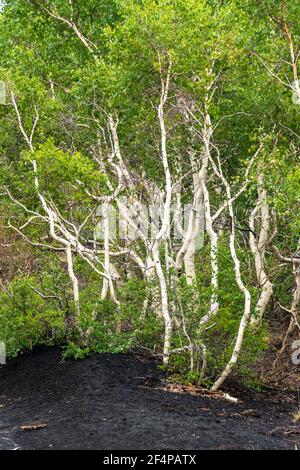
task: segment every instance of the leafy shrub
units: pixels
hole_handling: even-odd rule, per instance
[[[16,279],[8,286],[6,290],[0,293],[0,341],[5,342],[8,356],[12,357],[17,355],[22,349],[31,349],[38,344],[52,344],[61,340],[64,335],[64,315],[62,311],[58,309],[56,305],[48,299],[44,299],[33,290],[36,285],[36,279],[28,277],[24,277],[20,279]]]

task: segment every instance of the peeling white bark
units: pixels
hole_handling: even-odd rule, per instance
[[[161,299],[161,306],[165,329],[164,337],[163,360],[164,364],[168,364],[171,344],[172,326],[172,321],[170,313],[168,296],[167,285],[160,259],[160,254],[159,252],[162,240],[166,243],[170,234],[170,219],[172,196],[172,183],[167,151],[167,135],[164,116],[164,107],[168,97],[172,65],[170,61],[166,80],[163,79],[162,70],[161,71],[161,81],[162,89],[160,101],[158,108],[158,116],[161,133],[161,154],[165,178],[165,199],[163,213],[163,218],[161,228],[155,237],[152,250],[153,259],[160,287]]]
[[[203,196],[201,186],[201,181],[206,181],[207,175],[208,162],[209,160],[207,150],[208,146],[204,146],[204,150],[202,154],[200,163],[196,161],[196,157],[192,151],[190,153],[191,166],[193,170],[193,203],[189,218],[187,231],[184,235],[183,243],[176,257],[176,261],[175,265],[177,272],[181,272],[184,261],[185,268],[186,279],[188,285],[192,285],[194,282],[196,277],[195,264],[195,245],[199,227],[198,223],[202,205]],[[210,141],[212,132],[210,115],[206,112],[203,128],[203,138],[210,146]]]
[[[219,308],[218,295],[217,293],[218,289],[218,274],[219,270],[218,265],[218,236],[217,232],[213,229],[213,223],[211,214],[210,201],[209,195],[204,179],[201,180],[201,185],[204,198],[205,219],[206,225],[206,231],[209,237],[211,249],[210,248],[211,271],[211,283],[212,291],[209,311],[199,322],[200,332],[204,325],[208,323],[218,312]]]
[[[251,251],[254,257],[256,274],[258,286],[261,290],[261,292],[255,308],[255,315],[251,319],[251,326],[255,327],[259,327],[263,318],[265,312],[273,293],[273,285],[270,280],[265,268],[265,254],[266,246],[268,242],[269,234],[270,219],[269,208],[267,198],[267,193],[264,187],[262,175],[258,175],[258,200],[257,205],[251,214],[249,221],[250,232],[249,239],[249,243]],[[256,230],[255,221],[258,215],[260,215],[260,228],[258,236],[255,237]]]
[[[74,271],[73,261],[73,257],[71,245],[70,244],[66,246],[66,256],[67,260],[68,274],[72,284],[73,296],[74,303],[75,307],[76,317],[78,317],[80,313],[80,308],[79,287],[79,283]],[[77,322],[75,317],[75,319],[75,325]]]
[[[109,249],[110,251],[109,238],[110,234],[109,233],[109,206],[106,202],[102,206],[103,227],[104,243],[104,268],[106,275],[107,273],[108,279],[110,276],[110,256]],[[101,297],[103,301],[107,296],[109,288],[109,280],[107,279],[103,279],[103,283]]]
[[[227,198],[228,208],[231,223],[230,238],[229,243],[231,256],[233,261],[236,281],[238,286],[244,297],[244,311],[240,323],[233,351],[231,357],[223,371],[211,388],[214,391],[218,390],[223,384],[232,371],[238,360],[242,348],[245,331],[250,319],[251,311],[251,296],[242,279],[240,267],[240,261],[237,255],[235,245],[235,220],[232,201],[231,190],[230,186],[223,174],[221,167],[220,161],[218,156],[218,169],[211,158],[211,162],[215,172],[219,177],[225,186]]]

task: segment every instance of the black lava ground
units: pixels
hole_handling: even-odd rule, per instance
[[[300,449],[300,428],[292,420],[292,415],[298,405],[297,400],[276,402],[261,399],[245,401],[241,404],[234,404],[222,399],[167,392],[159,388],[161,375],[154,363],[128,355],[98,354],[81,361],[71,360],[61,364],[61,351],[57,348],[39,350],[11,361],[5,366],[0,367],[0,449],[87,449],[110,450],[190,450],[215,449]],[[21,431],[20,425],[47,422],[47,428],[33,431]],[[250,409],[256,411],[254,416],[240,415]]]

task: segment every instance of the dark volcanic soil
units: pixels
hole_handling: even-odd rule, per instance
[[[297,401],[273,402],[261,400],[253,400],[238,404],[206,396],[172,393],[160,389],[160,376],[154,364],[128,355],[94,355],[82,361],[70,361],[60,364],[60,349],[39,349],[31,354],[19,358],[0,368],[0,449],[61,449],[148,450],[249,449],[291,449],[300,448],[300,426],[293,423],[291,415],[297,407]],[[32,431],[21,431],[20,426],[29,423],[47,423],[48,428]],[[248,416],[248,409],[255,410],[252,416]]]

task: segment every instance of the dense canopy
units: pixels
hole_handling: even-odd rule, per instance
[[[255,365],[275,337],[280,339],[279,359],[292,339],[299,337],[300,269],[300,155],[299,6],[296,0],[277,1],[161,0],[3,0],[0,16],[0,156],[1,162],[0,185],[0,338],[11,357],[38,344],[65,344],[64,354],[82,357],[92,351],[147,351],[156,355],[174,375],[218,390],[229,376],[236,373],[255,384]]]

